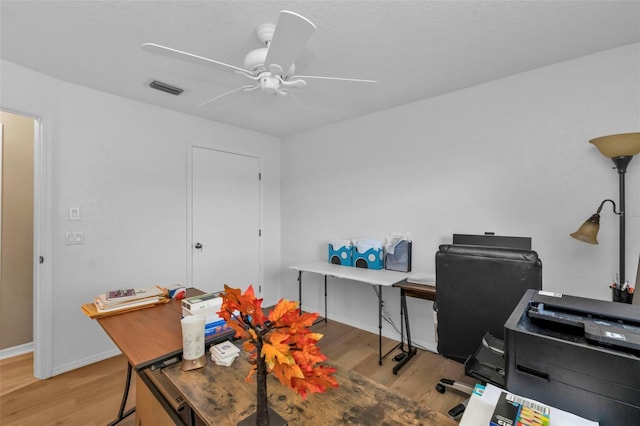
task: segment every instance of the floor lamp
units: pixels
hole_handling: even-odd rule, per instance
[[[612,202],[614,213],[619,216],[619,248],[620,262],[618,278],[614,284],[614,289],[623,290],[626,295],[630,294],[625,275],[625,177],[627,167],[634,155],[640,153],[640,133],[626,133],[600,137],[590,140],[600,151],[604,155],[612,160],[618,172],[619,180],[619,211],[616,211],[616,203],[609,199],[602,201],[596,213],[589,218],[578,230],[570,235],[581,241],[592,244],[598,244],[597,235],[599,228],[600,212],[606,202]]]

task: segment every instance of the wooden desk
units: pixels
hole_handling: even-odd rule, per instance
[[[96,319],[128,360],[127,374],[123,396],[117,418],[108,425],[115,425],[130,415],[135,411],[135,407],[124,413],[131,381],[132,367],[138,373],[148,368],[159,368],[181,361],[182,348],[183,344],[181,324],[182,310],[180,300],[171,300],[170,302],[138,310]],[[137,374],[152,391],[155,397],[162,401],[162,397],[155,387],[147,378],[146,374]],[[219,335],[208,337],[207,343],[227,339],[233,335],[233,330]],[[187,289],[187,297],[205,293],[196,289]],[[172,418],[177,424],[181,423],[179,417]],[[168,415],[172,415],[173,411],[166,407]]]
[[[108,426],[116,425],[135,412],[135,407],[125,412],[125,408],[128,398],[132,375],[132,366],[138,372],[145,368],[168,359],[181,353],[182,348],[181,319],[181,306],[180,301],[172,300],[170,302],[116,315],[96,319],[97,321],[128,360],[125,386],[119,410],[115,420],[111,422]]]
[[[401,341],[396,347],[403,352],[394,359],[398,362],[393,368],[393,373],[397,374],[400,369],[417,353],[417,349],[412,344],[410,329],[408,310],[406,301],[406,297],[412,297],[432,301],[436,301],[436,287],[431,285],[412,283],[405,281],[397,283],[393,286],[401,289],[401,294]],[[404,333],[406,329],[408,350],[404,350]]]
[[[457,425],[453,420],[371,380],[352,370],[338,366],[336,377],[340,387],[330,389],[323,393],[309,395],[305,401],[290,389],[283,387],[271,374],[268,378],[269,405],[292,426],[299,425],[324,425],[351,424],[374,425],[382,424],[395,425]],[[245,382],[245,378],[251,366],[241,356],[229,367],[220,367],[210,361],[206,367],[198,370],[183,372],[178,364],[162,369],[164,375],[184,396],[187,402],[206,424],[220,426],[235,425],[241,420],[255,412],[256,384]]]
[[[382,365],[382,361],[391,351],[383,355],[382,352],[382,287],[389,287],[406,280],[409,274],[405,273],[382,269],[380,270],[374,270],[330,264],[326,261],[316,261],[292,266],[290,268],[298,271],[299,299],[300,307],[302,307],[302,278],[303,272],[307,272],[319,274],[324,276],[324,296],[325,312],[324,319],[327,320],[327,276],[373,285],[378,297],[379,341],[379,365]]]
[[[126,357],[131,365],[138,370],[142,369],[178,354],[182,353],[181,308],[181,301],[173,300],[168,303],[162,304],[139,310],[97,319],[98,322]]]
[[[410,297],[417,298],[425,300],[436,301],[436,289],[435,285],[420,284],[408,282],[402,282],[394,285],[394,287],[399,287],[403,292],[404,290],[405,296]]]

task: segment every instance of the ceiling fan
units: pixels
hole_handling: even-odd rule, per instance
[[[373,80],[304,75],[295,75],[295,60],[301,54],[316,28],[310,20],[296,13],[284,10],[280,13],[277,24],[261,24],[256,29],[257,37],[266,47],[253,50],[246,55],[243,68],[172,48],[152,43],[142,43],[142,49],[149,52],[213,67],[223,71],[233,72],[253,81],[253,84],[244,85],[233,89],[207,100],[197,106],[202,106],[237,92],[248,92],[261,91],[266,94],[282,97],[287,96],[291,88],[304,88],[307,84],[307,80],[320,80],[337,81],[353,83],[378,84]]]

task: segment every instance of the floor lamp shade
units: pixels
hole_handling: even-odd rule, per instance
[[[596,213],[583,223],[578,230],[570,235],[572,237],[580,241],[587,243],[596,245],[598,244],[597,237],[600,225],[599,224],[600,218],[600,214]]]
[[[621,134],[617,134],[595,138],[589,141],[598,148],[603,155],[609,158],[612,158],[628,156],[633,156],[640,153],[640,133],[625,133]]]

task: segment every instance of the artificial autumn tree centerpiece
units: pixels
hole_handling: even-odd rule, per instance
[[[298,302],[281,299],[265,317],[261,306],[263,299],[256,298],[251,284],[243,294],[240,289],[233,289],[226,285],[221,310],[218,314],[236,332],[235,337],[244,339],[243,349],[250,354],[249,360],[255,362],[246,379],[249,382],[255,372],[257,385],[256,426],[266,426],[270,424],[270,413],[267,397],[267,375],[272,372],[282,384],[294,390],[304,399],[310,393],[323,392],[331,387],[338,387],[338,383],[333,376],[335,368],[322,364],[327,358],[316,345],[323,334],[313,333],[309,328],[318,316],[318,313],[301,313]],[[271,415],[278,416],[272,410]]]

